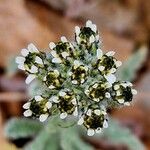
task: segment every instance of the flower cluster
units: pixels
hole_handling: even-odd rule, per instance
[[[21,54],[23,55],[16,58],[16,62],[18,63],[18,68],[24,70],[29,75],[26,79],[26,83],[29,84],[32,80],[36,78],[42,82],[46,90],[43,94],[36,96],[24,104],[23,108],[25,109],[24,115],[27,117],[31,117],[38,118],[42,122],[46,120],[49,117],[55,114],[59,114],[61,119],[65,119],[68,115],[72,115],[78,118],[78,125],[84,125],[87,130],[87,134],[90,136],[100,132],[103,128],[107,128],[108,124],[108,120],[107,109],[113,106],[117,106],[130,105],[131,100],[132,102],[133,95],[137,93],[133,86],[130,82],[122,81],[117,81],[115,74],[118,68],[122,63],[114,57],[115,52],[111,51],[104,53],[101,49],[101,41],[99,37],[97,27],[91,21],[87,21],[85,27],[75,27],[75,42],[70,42],[63,36],[60,41],[56,43],[50,42],[49,45],[50,49],[48,53],[44,53],[38,50],[33,44],[29,44],[27,49],[22,49]]]

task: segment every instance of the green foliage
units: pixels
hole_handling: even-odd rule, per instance
[[[145,149],[143,145],[135,135],[133,135],[129,129],[125,127],[123,127],[120,125],[119,124],[116,120],[111,119],[110,122],[110,123],[109,127],[102,132],[101,137],[105,137],[109,140],[113,142],[115,144],[122,144],[127,145],[130,150],[143,150]]]
[[[62,141],[61,139],[61,146],[63,150],[93,150],[93,148],[89,145],[88,144],[83,142],[80,137],[78,131],[75,127],[70,127],[72,128],[69,128],[62,130],[61,137]]]
[[[84,132],[83,128],[81,129],[80,127],[80,132],[78,131],[79,127],[73,126],[73,122],[69,120],[70,121],[63,121],[59,119],[60,118],[55,116],[55,117],[50,118],[48,122],[43,126],[39,123],[35,121],[27,119],[13,119],[9,121],[5,128],[6,134],[8,138],[13,139],[17,139],[23,137],[33,137],[35,136],[31,142],[26,145],[25,144],[24,150],[50,150],[48,149],[55,150],[93,150],[93,148],[87,143],[86,143],[81,139],[80,134]],[[123,144],[127,146],[130,150],[142,150],[146,149],[144,147],[137,137],[132,134],[126,127],[122,127],[116,120],[112,119],[110,119],[109,127],[102,132],[101,134],[97,134],[96,138],[105,138],[115,144]]]
[[[136,74],[138,70],[142,65],[146,58],[147,54],[147,47],[143,47],[145,46],[142,47],[131,55],[127,61],[123,63],[122,68],[121,66],[117,73],[117,77],[121,80],[127,81],[131,81],[136,78]]]
[[[43,125],[39,122],[34,120],[22,118],[18,119],[20,118],[16,119],[18,118],[14,118],[9,121],[7,123],[5,127],[5,134],[7,138],[14,139],[24,138],[33,137],[38,134],[38,133],[43,127]]]

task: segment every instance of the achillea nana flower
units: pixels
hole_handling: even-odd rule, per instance
[[[122,63],[114,57],[115,52],[111,51],[104,53],[101,49],[101,42],[96,25],[91,22],[92,21],[87,21],[85,27],[75,27],[75,42],[70,42],[63,36],[60,41],[56,43],[50,42],[49,46],[50,48],[49,52],[47,53],[40,52],[33,44],[29,44],[27,49],[22,49],[21,54],[23,55],[16,58],[16,63],[18,64],[18,68],[25,71],[28,75],[26,81],[27,85],[35,78],[41,81],[45,87],[46,91],[42,95],[38,95],[33,98],[24,104],[23,108],[25,109],[24,115],[27,117],[31,117],[38,118],[42,122],[46,120],[49,117],[55,114],[59,114],[61,119],[65,119],[68,115],[72,115],[78,118],[78,125],[84,125],[87,130],[87,134],[91,136],[102,131],[103,128],[107,128],[108,124],[108,120],[107,109],[111,107],[110,105],[113,104],[112,106],[117,106],[130,105],[133,95],[137,93],[133,86],[130,82],[122,81],[117,81],[115,75],[118,68]]]

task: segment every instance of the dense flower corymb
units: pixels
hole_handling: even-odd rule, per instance
[[[100,132],[103,128],[107,128],[108,122],[107,109],[113,106],[119,106],[130,105],[133,95],[137,93],[133,86],[130,82],[124,81],[117,81],[115,75],[118,68],[122,63],[114,57],[115,52],[111,51],[104,53],[101,49],[101,42],[96,25],[91,22],[92,21],[87,21],[85,27],[75,27],[75,42],[70,42],[63,36],[60,41],[56,43],[50,42],[49,46],[51,50],[47,53],[40,52],[33,44],[29,44],[27,49],[22,49],[21,52],[22,56],[16,57],[16,63],[18,64],[18,68],[25,71],[29,75],[26,79],[26,83],[29,84],[35,78],[41,81],[45,87],[45,93],[36,96],[24,104],[23,108],[25,109],[24,115],[27,117],[31,117],[38,118],[42,122],[52,115],[59,114],[61,119],[65,119],[68,115],[72,115],[78,118],[78,125],[84,125],[87,130],[87,134],[90,136]]]

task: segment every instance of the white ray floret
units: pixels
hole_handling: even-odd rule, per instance
[[[69,55],[69,53],[65,52],[63,52],[61,53],[62,57],[66,59]]]
[[[97,110],[94,110],[94,112],[96,115],[100,115],[101,111],[99,109],[95,109]]]
[[[118,99],[118,101],[121,105],[122,104],[124,103],[124,99]]]
[[[23,107],[25,109],[29,109],[30,108],[31,102],[28,102],[24,104]]]
[[[43,100],[43,99],[40,95],[36,95],[38,96],[35,96],[35,99],[37,102]]]
[[[110,51],[105,54],[108,56],[112,56],[116,53],[114,51]]]
[[[42,59],[38,56],[36,56],[35,61],[37,63],[43,65],[43,63]]]
[[[68,41],[65,36],[63,36],[62,35],[61,40],[63,43],[69,42]]]
[[[67,113],[65,112],[63,113],[61,113],[60,116],[61,119],[65,119],[67,117]]]
[[[104,120],[103,126],[104,128],[108,128],[108,124],[107,120]]]
[[[120,67],[122,64],[122,62],[121,61],[117,61],[115,62],[116,66],[116,67]]]
[[[95,132],[97,133],[101,133],[102,131],[102,129],[100,127],[96,129]]]
[[[54,63],[61,63],[63,61],[59,58],[53,58],[52,61]]]
[[[26,117],[28,117],[32,116],[32,111],[28,109],[29,110],[27,110],[22,114]]]
[[[132,94],[136,95],[137,94],[137,90],[133,89],[132,90]]]
[[[82,117],[78,120],[77,124],[80,125],[82,125],[84,122],[84,118]]]
[[[38,72],[38,68],[34,65],[33,64],[30,70],[29,69],[30,73],[37,73]]]
[[[49,110],[52,106],[52,103],[51,102],[47,102],[46,105],[46,106]]]
[[[103,55],[103,53],[101,49],[97,49],[97,58],[100,59]]]
[[[92,34],[89,39],[89,42],[92,43],[95,41],[95,38]]]
[[[77,36],[80,34],[80,27],[78,26],[75,27],[75,32]]]
[[[60,91],[59,94],[59,96],[64,97],[66,94],[66,92]]]
[[[26,70],[24,64],[20,64],[19,63],[18,68],[25,71]]]
[[[88,137],[89,136],[93,136],[95,133],[94,129],[88,129],[87,132]]]
[[[56,103],[59,103],[59,98],[56,96],[52,96],[50,99],[50,101],[52,101]]]
[[[22,48],[21,53],[25,58],[29,53],[29,50],[27,49],[23,49]]]
[[[25,81],[26,84],[28,84],[32,82],[36,77],[37,76],[33,74],[29,74]]]
[[[105,77],[110,84],[113,84],[116,80],[116,76],[112,74],[110,74],[106,76]]]
[[[54,42],[50,42],[49,45],[50,49],[54,49],[56,46]]]
[[[42,114],[42,116],[41,114],[39,118],[40,122],[42,122],[46,121],[49,115],[47,114]]]
[[[39,53],[38,48],[37,50],[36,46],[32,43],[28,45],[28,50],[32,53]]]
[[[24,64],[25,60],[25,58],[20,56],[16,57],[16,63],[19,64]]]

